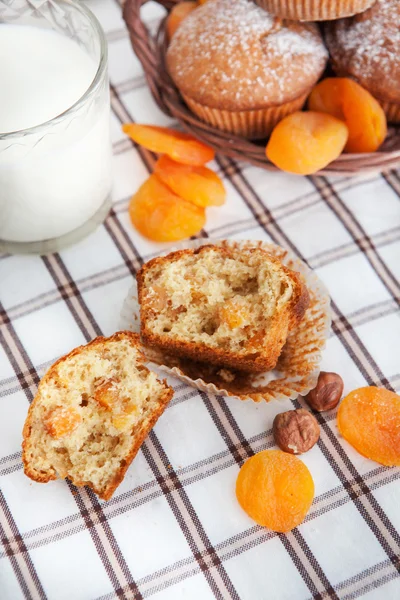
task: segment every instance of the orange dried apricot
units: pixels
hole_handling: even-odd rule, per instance
[[[342,107],[342,100],[338,97],[342,95],[342,86],[341,84],[342,78],[327,78],[316,85],[308,98],[307,104],[307,108],[311,111],[322,113],[327,113],[340,120],[345,120],[345,119]]]
[[[377,150],[383,142],[387,134],[387,121],[384,111],[376,99],[365,89],[353,80],[346,78],[327,78],[315,86],[308,100],[309,110],[327,113],[345,122],[349,131],[349,136],[344,151],[358,153],[373,152]]]
[[[271,162],[281,169],[295,174],[306,175],[313,174],[326,166],[340,155],[347,141],[348,135],[347,126],[340,120],[330,115],[316,112],[295,112],[285,118],[277,124],[272,133],[266,148],[266,155]]]
[[[112,379],[101,378],[100,380],[98,379],[95,383],[96,387],[93,396],[94,400],[98,402],[102,406],[108,410],[112,411],[119,400],[119,395],[117,390],[115,387],[115,381]]]
[[[176,241],[195,235],[201,230],[205,223],[205,210],[181,198],[172,192],[154,173],[145,182],[131,199],[129,207],[129,212],[132,223],[142,235],[152,240],[161,242]]]
[[[135,142],[151,151],[161,154],[166,154],[178,162],[190,165],[201,166],[210,161],[214,158],[215,154],[214,150],[188,134],[168,128],[156,126],[131,123],[122,125],[123,131]]]
[[[181,23],[194,9],[198,7],[198,2],[193,0],[185,0],[174,5],[168,16],[166,26],[168,37],[170,40]]]
[[[178,163],[165,155],[158,159],[154,167],[154,172],[172,191],[186,200],[201,207],[212,206],[219,206],[225,203],[226,196],[226,192],[222,182],[218,175],[207,167],[200,166],[185,165]]]
[[[305,464],[296,456],[277,450],[265,450],[254,455],[245,462],[239,473],[236,484],[236,495],[241,506],[251,518],[259,524],[277,532],[287,532],[300,524],[304,519],[312,503],[314,495],[314,483],[311,475]]]
[[[219,310],[219,317],[222,323],[224,323],[231,329],[235,329],[243,326],[247,324],[249,319],[249,315],[244,305],[234,299],[233,299],[226,302]]]
[[[94,392],[93,397],[101,406],[112,413],[112,423],[117,429],[122,430],[131,423],[130,415],[137,412],[137,406],[128,398],[121,396],[115,386],[116,381],[112,379],[101,378],[95,382],[96,387]]]
[[[131,415],[138,412],[137,406],[129,401],[129,399],[123,399],[121,402],[112,418],[112,423],[116,429],[123,430],[132,423]]]
[[[80,414],[74,409],[67,407],[57,407],[50,411],[47,416],[44,424],[47,431],[53,438],[58,439],[73,432],[82,420]]]
[[[383,388],[371,386],[357,389],[353,391],[344,398],[339,407],[337,421],[339,431],[346,440],[362,455],[383,465],[390,466],[400,466],[400,396]]]
[[[129,425],[130,421],[129,416],[127,415],[121,414],[123,415],[118,415],[113,417],[112,419],[112,423],[115,428],[121,431],[122,431]]]
[[[166,309],[168,305],[168,301],[169,297],[166,289],[161,285],[153,284],[151,290],[152,290],[152,294],[150,298],[149,305],[153,311],[157,312],[161,312],[162,310]]]

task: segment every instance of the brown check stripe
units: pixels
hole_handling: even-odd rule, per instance
[[[125,560],[111,529],[104,516],[100,503],[91,490],[77,491],[74,496],[106,571],[119,598],[125,598],[129,596],[120,590],[128,584],[130,595],[135,600],[141,600],[142,597],[135,583]],[[43,259],[55,283],[86,340],[87,341],[103,333],[87,307],[60,256],[56,254]],[[90,514],[88,509],[94,507],[94,513]]]
[[[371,528],[395,567],[399,571],[398,549],[400,548],[400,539],[389,520],[374,499],[370,497],[369,507],[364,502],[359,504],[355,493],[353,499],[369,527]],[[248,190],[247,203],[255,217],[269,235],[274,242],[290,248],[304,260],[299,250],[286,236],[256,193],[238,171],[233,181],[245,199],[244,189]],[[352,336],[358,347],[373,369],[375,375],[379,376],[379,384],[391,388],[389,381],[385,378],[354,331]],[[383,280],[383,272],[388,275],[396,288],[394,292],[385,278],[384,282],[392,294],[395,301],[400,300],[398,283],[386,267],[380,271],[381,259],[374,261],[369,257],[372,266],[380,279]],[[340,453],[343,463],[361,483],[362,479],[357,473],[338,443],[335,437],[330,433],[330,440],[337,453]],[[338,461],[334,458],[334,453],[325,448],[325,453],[330,459],[330,463],[337,468]],[[346,487],[346,474],[344,470],[337,469],[337,474]],[[355,228],[348,227],[354,238],[354,231],[362,231],[362,228],[352,218]],[[332,189],[329,185],[327,190],[319,190],[326,201],[329,197],[329,191],[332,195]],[[338,308],[333,304],[334,313],[344,322],[345,318],[340,312]],[[370,384],[376,383],[376,379],[366,378]],[[324,415],[319,415],[320,423],[324,425]],[[373,513],[379,520],[379,524],[371,518]],[[363,252],[367,254],[367,250],[362,248]],[[342,337],[340,332],[338,330],[338,337]],[[388,544],[388,536],[392,538]],[[375,254],[371,244],[371,251]],[[337,216],[341,216],[338,211]]]
[[[303,525],[286,535],[269,532],[246,521],[239,532],[227,529],[221,539],[202,516],[193,488],[207,490],[212,482],[238,468],[251,454],[273,446],[270,417],[251,433],[247,413],[237,410],[231,400],[204,395],[177,382],[175,397],[162,420],[143,445],[141,454],[148,471],[143,483],[122,487],[109,503],[99,502],[90,490],[63,489],[74,501],[64,513],[39,523],[22,519],[13,488],[23,482],[19,438],[4,447],[0,438],[0,600],[20,598],[75,598],[68,588],[56,591],[51,576],[52,566],[43,563],[40,552],[64,542],[73,543],[78,533],[87,533],[108,582],[103,591],[93,594],[82,578],[80,598],[102,600],[174,597],[265,600],[290,597],[268,573],[270,544],[280,544],[286,577],[299,577],[290,599],[353,599],[376,593],[373,598],[400,598],[400,535],[392,514],[380,500],[383,492],[400,500],[400,469],[387,469],[371,463],[370,470],[361,469],[337,436],[334,412],[318,416],[323,434],[318,445],[320,470],[328,463],[336,479],[318,495]],[[335,181],[317,177],[300,182],[295,193],[293,180],[282,179],[278,192],[272,190],[277,177],[219,156],[215,169],[227,180],[230,194],[226,220],[209,218],[203,236],[269,239],[290,249],[323,275],[336,265],[363,256],[381,292],[349,308],[328,277],[333,297],[333,323],[330,341],[339,351],[337,367],[356,374],[358,383],[381,385],[397,391],[400,387],[400,369],[392,366],[386,355],[378,352],[365,332],[372,326],[378,339],[382,328],[399,317],[400,286],[397,271],[400,255],[400,174],[396,171],[359,179],[346,178]],[[130,280],[142,263],[158,253],[156,245],[144,245],[128,224],[127,215],[130,194],[154,165],[155,155],[135,146],[128,139],[115,133],[113,142],[118,188],[113,209],[101,230],[118,256],[113,265],[98,266],[77,271],[68,251],[35,260],[34,269],[46,274],[48,286],[37,287],[24,271],[18,285],[30,288],[24,293],[8,294],[7,278],[15,270],[13,256],[0,256],[0,341],[0,401],[12,411],[14,399],[22,398],[31,403],[41,374],[57,356],[57,352],[37,360],[33,346],[27,342],[27,329],[45,314],[51,315],[62,307],[79,335],[78,343],[109,332],[110,324],[97,310],[96,302],[108,297],[108,290],[128,289]],[[110,48],[111,99],[114,122],[139,121],[158,122],[160,115],[150,103],[142,72],[132,62],[118,3],[111,0],[89,0],[88,4],[97,13],[105,29]],[[126,540],[136,543],[135,530],[127,528],[124,539],[115,524],[148,507],[154,512],[160,499],[165,499],[175,524],[187,545],[183,557],[153,564],[146,554],[138,563],[127,551]],[[326,552],[312,542],[312,532],[349,506],[357,511],[365,539],[375,541],[365,545],[365,562],[339,576],[327,567]],[[174,449],[166,442],[164,421],[172,425],[178,411],[191,411],[194,402],[207,415],[209,426],[203,433],[203,453],[181,466],[174,459]],[[305,235],[313,235],[313,227],[318,227],[318,217],[309,224],[303,215],[323,214],[345,233],[336,238],[333,232],[328,243],[305,248],[289,223],[298,222]],[[362,212],[363,197],[373,194],[379,188],[383,210],[388,212],[384,227],[371,229]],[[260,588],[247,556],[262,556],[266,575]],[[103,250],[88,240],[81,249],[82,262]],[[63,337],[70,326],[54,320],[54,335]],[[387,342],[389,354],[397,352],[396,332]],[[88,578],[97,579],[94,565],[87,560]],[[356,210],[348,197],[360,194],[360,207]],[[219,445],[209,452],[207,441],[218,437]],[[206,587],[187,587],[200,577]],[[276,201],[269,203],[270,194],[283,196]],[[16,583],[1,579],[12,573]],[[224,511],[224,506],[214,507],[210,498],[210,509]],[[172,548],[178,543],[173,537],[168,541]],[[157,539],[151,541],[157,557]],[[151,28],[157,23],[149,13]],[[12,569],[1,570],[7,562]],[[375,551],[372,562],[367,557]]]

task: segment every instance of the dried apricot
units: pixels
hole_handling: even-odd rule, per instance
[[[48,432],[53,438],[58,439],[73,432],[82,420],[80,414],[74,409],[67,407],[57,407],[50,411],[47,416],[45,422],[45,427]]]
[[[277,124],[272,133],[266,148],[266,154],[269,160],[282,170],[297,174],[306,175],[312,174],[323,168],[339,156],[343,150],[348,138],[348,130],[346,125],[340,120],[330,115],[316,112],[295,112],[285,118]]]
[[[357,153],[372,152],[376,151],[383,142],[387,134],[387,121],[384,111],[376,99],[366,90],[353,80],[346,78],[327,78],[316,85],[311,94],[308,101],[309,110],[327,113],[345,122],[349,131],[349,136],[344,151]]]
[[[108,410],[112,411],[119,401],[119,395],[118,391],[115,386],[115,382],[113,379],[99,378],[95,383],[95,389],[93,395],[94,400],[98,402],[102,406]]]
[[[383,465],[390,466],[400,466],[400,396],[386,389],[372,386],[357,389],[353,391],[344,398],[339,407],[337,418],[338,428],[343,437],[362,455]]]
[[[132,223],[142,235],[152,240],[161,242],[176,241],[195,235],[201,230],[205,223],[205,210],[181,198],[172,192],[154,173],[145,182],[131,199],[129,207],[129,212]]]
[[[174,5],[168,16],[166,25],[168,37],[170,40],[181,23],[194,9],[198,7],[198,2],[193,0],[185,0]]]
[[[226,193],[223,183],[217,174],[205,166],[199,166],[185,165],[178,163],[164,154],[156,163],[154,167],[154,171],[159,178],[174,192],[186,200],[201,207],[212,206],[219,206],[225,203]]]
[[[227,325],[231,329],[235,329],[243,326],[248,324],[250,315],[248,313],[245,306],[241,303],[235,299],[231,299],[221,306],[219,310],[219,317],[222,323]]]
[[[122,430],[131,424],[132,420],[129,416],[137,412],[137,407],[129,398],[121,396],[118,390],[115,386],[116,380],[112,379],[100,378],[95,383],[95,388],[93,398],[104,408],[112,413],[112,423],[117,429]]]
[[[116,409],[115,413],[112,418],[112,423],[116,429],[123,430],[132,425],[132,420],[131,415],[138,412],[137,406],[129,401],[129,399],[122,399],[120,405]]]
[[[151,295],[149,299],[149,305],[154,312],[160,312],[167,308],[168,302],[169,297],[166,289],[161,285],[153,284],[151,288]]]
[[[251,518],[259,524],[277,532],[287,532],[300,524],[304,519],[312,503],[314,495],[314,483],[311,475],[305,464],[295,456],[278,450],[264,450],[248,459],[241,468],[236,483],[236,495],[241,506]]]
[[[134,123],[122,125],[123,131],[135,142],[151,151],[161,154],[166,154],[178,162],[190,165],[201,166],[210,161],[214,158],[215,154],[214,150],[188,134],[168,128]]]

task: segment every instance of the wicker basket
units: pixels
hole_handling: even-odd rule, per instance
[[[273,171],[279,170],[265,156],[265,144],[253,142],[216,129],[202,121],[189,110],[167,72],[165,61],[167,45],[165,30],[166,18],[162,20],[154,39],[141,19],[141,7],[148,0],[125,0],[123,13],[130,35],[132,46],[143,67],[150,90],[157,104],[164,113],[175,118],[181,123],[183,128],[197,138],[213,147],[217,152],[238,160],[243,160],[259,167]],[[379,152],[364,154],[343,154],[320,173],[320,175],[336,175],[349,176],[362,173],[387,170],[400,164],[400,127],[392,127],[384,144]],[[169,11],[179,0],[156,0]]]

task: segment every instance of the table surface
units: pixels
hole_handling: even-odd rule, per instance
[[[387,600],[400,598],[400,469],[381,466],[358,455],[337,433],[335,411],[321,415],[321,440],[303,459],[315,478],[316,498],[304,523],[288,534],[276,534],[254,524],[238,506],[233,490],[240,465],[253,453],[273,446],[271,427],[275,414],[299,405],[298,401],[259,404],[204,395],[174,380],[175,397],[144,444],[111,502],[99,501],[88,489],[77,490],[62,480],[40,485],[24,477],[21,462],[21,430],[41,374],[57,357],[100,334],[109,335],[118,329],[120,310],[139,265],[168,245],[156,245],[140,237],[131,226],[128,214],[129,198],[151,171],[155,156],[134,146],[121,131],[122,122],[172,123],[154,106],[139,64],[131,50],[118,3],[111,0],[88,1],[107,33],[111,79],[114,164],[114,206],[104,225],[85,240],[61,253],[45,257],[2,256],[0,262],[0,600],[48,598],[53,600],[132,599],[176,600],[180,599],[305,600],[311,598]],[[228,193],[226,206],[208,210],[205,236],[269,240],[291,249],[312,267],[331,291],[333,324],[321,368],[342,374],[346,392],[363,385],[376,385],[399,391],[400,172],[349,179],[303,178],[267,172],[219,156],[212,166],[224,177]],[[161,13],[159,8],[149,5],[144,10],[153,26]]]

